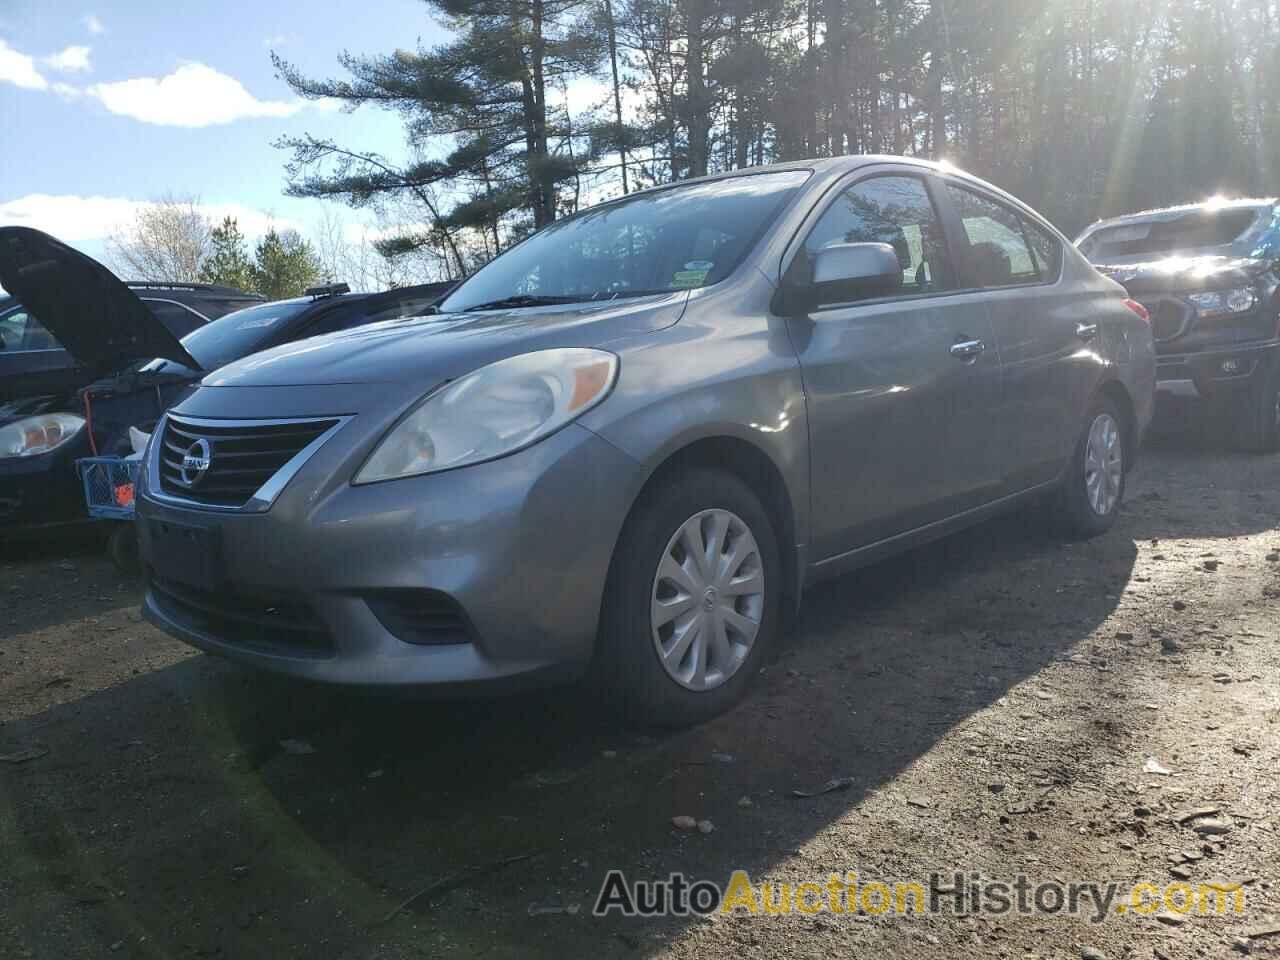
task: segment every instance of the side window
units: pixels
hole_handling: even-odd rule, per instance
[[[1041,280],[1052,281],[1058,277],[1062,266],[1063,254],[1062,244],[1057,238],[1034,222],[1023,218],[1024,232],[1029,244]]]
[[[869,242],[890,244],[896,252],[903,272],[901,295],[907,296],[952,289],[953,272],[948,261],[945,241],[938,216],[922,179],[908,176],[881,176],[865,180],[844,191],[823,215],[805,241],[804,256],[809,271],[818,251],[830,244]]]
[[[61,349],[59,342],[33,317],[22,308],[0,316],[0,348],[10,352]]]
[[[961,220],[968,244],[965,275],[967,284],[984,288],[1016,285],[1040,281],[1040,273],[1024,232],[1022,218],[1009,208],[949,182],[947,190]]]
[[[157,317],[174,337],[179,339],[205,324],[203,316],[177,303],[163,300],[143,299],[153,314]]]

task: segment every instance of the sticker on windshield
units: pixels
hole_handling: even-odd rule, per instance
[[[246,320],[236,328],[240,330],[268,327],[274,324],[279,318],[279,316],[270,316],[266,317]]]
[[[684,268],[687,271],[698,271],[709,272],[714,266],[714,262],[705,260],[696,260],[685,263]]]
[[[693,288],[702,286],[710,270],[703,269],[701,270],[688,270],[676,272],[673,277],[672,286],[676,288]]]

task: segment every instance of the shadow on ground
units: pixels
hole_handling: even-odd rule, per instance
[[[1023,512],[812,590],[800,625],[745,705],[696,730],[660,736],[628,730],[586,705],[573,689],[499,701],[434,703],[357,698],[259,676],[205,657],[195,657],[0,729],[5,744],[42,743],[51,753],[40,760],[0,769],[0,851],[9,879],[0,881],[0,900],[9,899],[10,938],[38,955],[72,955],[121,941],[154,955],[295,956],[415,956],[439,951],[496,956],[646,954],[654,926],[587,915],[606,870],[617,866],[635,877],[664,877],[674,869],[723,882],[733,868],[760,873],[852,809],[870,791],[884,789],[952,727],[1087,638],[1114,608],[1134,565],[1135,547],[1123,532],[1087,545],[1063,545],[1050,538],[1038,516]],[[711,836],[677,834],[670,824],[676,814],[711,818],[717,829]],[[851,778],[849,790],[805,802],[791,795],[836,777]],[[530,915],[530,905],[582,905],[579,915]],[[671,936],[687,921],[671,920],[656,928]],[[388,919],[395,907],[425,889],[429,891]]]

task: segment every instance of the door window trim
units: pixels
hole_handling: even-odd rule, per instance
[[[955,236],[948,249],[953,248],[956,265],[966,263],[969,244],[967,231],[946,187],[953,186],[975,195],[1013,214],[1020,224],[1020,233],[1032,263],[1039,272],[1034,251],[1026,234],[1028,220],[1033,222],[1058,244],[1060,249],[1056,275],[1049,279],[1039,277],[1035,280],[994,286],[959,286],[955,292],[964,293],[994,293],[1002,291],[1055,286],[1064,278],[1066,253],[1063,238],[1036,214],[1000,198],[978,185],[956,177],[943,174],[937,176],[944,213],[946,232]],[[962,284],[969,280],[968,275],[960,275],[956,279]]]
[[[210,318],[190,306],[179,301],[161,297],[140,297],[139,299],[145,303],[164,303],[176,306],[200,318],[202,325],[210,322]]]

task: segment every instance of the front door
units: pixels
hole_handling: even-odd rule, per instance
[[[903,270],[903,286],[893,297],[825,305],[790,321],[790,331],[802,365],[810,425],[813,555],[820,562],[939,520],[984,502],[1002,479],[992,456],[992,418],[1000,397],[1000,366],[985,299],[981,294],[956,294],[956,275],[933,197],[936,182],[920,173],[903,173],[872,174],[837,192],[808,234],[787,271],[811,269],[815,253],[830,243],[883,242],[895,247]]]

